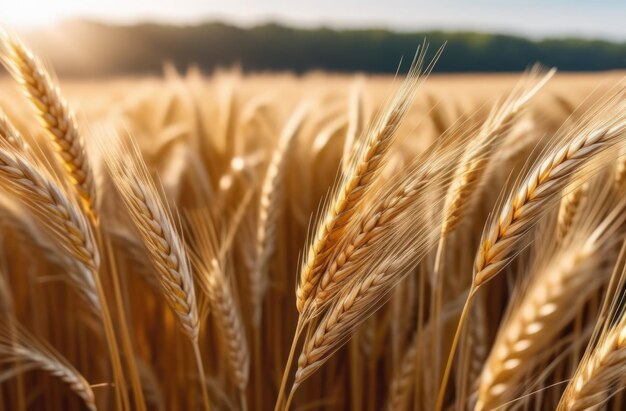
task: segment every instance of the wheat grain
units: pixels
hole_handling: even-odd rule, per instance
[[[2,110],[0,110],[0,138],[7,140],[9,144],[13,147],[18,150],[26,151],[28,147],[22,136],[15,126],[13,125]]]
[[[562,241],[563,241],[577,217],[581,204],[585,200],[586,194],[589,188],[588,184],[585,183],[563,196],[558,213],[557,220],[557,238]]]

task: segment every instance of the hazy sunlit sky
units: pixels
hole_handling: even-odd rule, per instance
[[[571,35],[626,40],[626,0],[438,0],[420,1],[412,0],[235,0],[18,0],[5,2],[0,13],[0,22],[12,27],[50,25],[63,20],[83,17],[116,23],[130,23],[147,20],[178,24],[193,23],[208,20],[223,20],[246,25],[270,21],[277,21],[299,26],[366,27],[374,26],[400,30],[417,30],[437,28],[508,32],[541,37],[553,35]]]

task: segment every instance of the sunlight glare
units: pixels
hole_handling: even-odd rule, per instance
[[[11,3],[10,7],[4,8],[0,18],[0,23],[9,27],[20,28],[29,28],[45,26],[50,26],[66,17],[71,9],[72,0],[48,1],[24,0]]]

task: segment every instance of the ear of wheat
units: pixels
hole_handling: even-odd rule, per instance
[[[119,141],[117,146],[103,147],[104,157],[116,187],[154,266],[164,297],[178,318],[185,334],[193,341],[197,340],[199,327],[193,279],[184,244],[175,227],[172,215],[158,194],[158,190],[143,161],[136,145],[131,140]]]
[[[587,348],[587,352],[579,364],[561,397],[557,407],[557,411],[600,409],[613,396],[623,389],[623,376],[626,342],[625,321],[626,317],[623,312],[623,304],[624,276],[626,243],[622,243],[619,259],[614,269],[613,276],[613,283],[608,287],[616,292],[607,292],[606,301],[596,327],[597,336]]]
[[[493,278],[510,262],[528,233],[537,223],[551,205],[559,199],[570,178],[576,173],[585,170],[591,172],[615,159],[626,134],[626,111],[623,102],[626,90],[621,83],[605,100],[574,127],[556,137],[552,146],[547,149],[514,186],[503,202],[498,204],[491,220],[485,225],[474,262],[472,288],[455,334],[438,396],[436,410],[441,411],[453,360],[460,336],[460,332],[477,289]]]
[[[382,201],[372,204],[371,209],[363,214],[364,222],[357,225],[361,230],[355,230],[355,237],[349,236],[346,244],[355,244],[344,249],[355,253],[338,253],[336,277],[330,277],[334,286],[326,289],[327,293],[322,295],[320,290],[316,297],[317,316],[322,316],[313,329],[307,336],[299,359],[294,388],[315,372],[340,347],[346,342],[354,331],[388,296],[393,287],[420,261],[435,242],[441,215],[429,215],[423,211],[427,204],[442,202],[442,190],[431,181],[450,181],[446,176],[449,172],[449,161],[457,151],[446,150],[452,157],[439,156],[441,147],[451,148],[444,141],[441,146],[436,145],[418,162],[405,181],[393,184],[380,197]],[[372,250],[376,250],[375,258],[366,258]],[[320,287],[325,283],[323,277]]]
[[[154,182],[149,173],[136,144],[131,140],[119,141],[117,146],[102,146],[104,158],[112,178],[128,213],[147,251],[159,282],[163,296],[178,319],[182,330],[192,343],[196,363],[200,377],[204,405],[206,409],[210,409],[203,366],[198,344],[199,322],[193,278],[184,243],[175,227],[171,213],[161,198]]]
[[[74,115],[63,98],[44,67],[32,53],[16,38],[0,33],[0,60],[23,88],[39,115],[41,122],[48,132],[57,150],[60,160],[85,207],[86,212],[91,216],[95,216],[96,193],[94,176],[86,152]]]
[[[42,167],[38,167],[25,158],[10,147],[0,145],[0,185],[14,194],[17,199],[27,207],[40,224],[72,260],[79,264],[75,272],[71,266],[67,269],[76,274],[71,277],[77,284],[77,288],[96,312],[100,312],[101,302],[97,294],[94,276],[99,267],[100,261],[99,253],[93,232],[79,205],[74,202]]]
[[[581,207],[581,203],[585,201],[589,186],[586,182],[579,186],[581,187],[576,187],[569,192],[562,198],[558,214],[557,232],[557,236],[562,242],[569,231],[575,220],[578,216],[578,212]]]
[[[37,338],[13,320],[2,319],[0,323],[0,353],[2,357],[2,362],[15,362],[10,374],[14,375],[29,370],[42,370],[61,380],[77,395],[81,398],[88,409],[93,411],[97,410],[95,396],[89,383],[67,360],[46,342]],[[3,374],[3,379],[7,377],[6,370]]]
[[[192,233],[196,236],[197,246],[195,264],[198,268],[198,277],[200,286],[209,298],[213,316],[218,330],[218,335],[227,354],[231,379],[240,391],[245,392],[249,376],[249,354],[243,321],[229,280],[226,276],[218,257],[219,242],[211,217],[205,213],[193,213],[191,219],[193,226]]]
[[[618,326],[610,331],[602,340],[598,347],[593,351],[588,360],[583,363],[568,386],[559,405],[558,410],[566,410],[570,411],[596,409],[600,408],[612,395],[611,386],[622,379],[623,375],[625,350],[626,346],[626,337],[623,326]]]
[[[474,285],[478,287],[493,278],[509,261],[526,232],[536,224],[546,206],[559,199],[562,191],[566,185],[569,177],[593,159],[598,158],[609,149],[615,149],[623,139],[626,128],[626,111],[623,103],[624,89],[620,88],[613,96],[607,97],[607,103],[599,109],[613,114],[597,118],[598,110],[591,112],[583,124],[568,132],[564,133],[564,137],[536,163],[516,186],[497,212],[497,217],[486,226],[474,264]]]
[[[363,141],[356,141],[357,147],[348,162],[345,171],[342,175],[327,206],[323,212],[315,230],[315,235],[308,247],[308,251],[300,272],[300,280],[296,294],[298,311],[303,311],[318,283],[334,247],[343,235],[352,217],[357,211],[367,192],[374,184],[394,140],[399,125],[411,104],[417,88],[421,81],[421,72],[426,52],[417,54],[405,81],[388,106],[363,137]],[[428,72],[431,66],[425,70]]]
[[[584,221],[574,227],[573,238],[553,255],[546,260],[538,259],[536,271],[518,303],[514,305],[510,316],[500,328],[500,332],[494,344],[480,379],[477,409],[492,409],[503,405],[512,399],[516,392],[516,386],[534,363],[528,359],[535,358],[546,350],[568,323],[572,321],[576,313],[600,284],[607,280],[610,273],[609,267],[614,263],[617,255],[608,251],[615,248],[613,243],[622,236],[624,224],[623,209],[626,204],[622,201],[608,216],[604,216],[612,201],[605,196],[599,195],[599,206],[589,207],[585,211],[589,214]],[[608,252],[601,254],[597,252],[602,249]]]
[[[485,173],[492,156],[508,134],[531,100],[553,76],[556,70],[552,69],[543,75],[541,67],[534,67],[525,77],[503,102],[496,104],[470,141],[457,167],[447,192],[443,208],[443,220],[432,275],[432,282],[435,290],[431,304],[431,309],[433,313],[433,320],[436,324],[443,297],[443,262],[445,256],[447,237],[457,226],[473,205],[472,200],[486,179]],[[436,332],[434,342],[434,356],[439,358],[440,333]],[[435,379],[439,377],[439,370],[435,368]]]
[[[353,281],[359,281],[368,272],[363,269],[370,260],[371,250],[386,250],[389,244],[393,244],[393,238],[400,238],[407,233],[394,227],[404,219],[414,220],[425,212],[428,204],[439,204],[442,200],[439,191],[450,183],[450,178],[457,160],[463,149],[463,145],[468,136],[459,136],[454,128],[439,141],[435,143],[407,168],[406,173],[401,173],[394,179],[381,186],[378,196],[379,200],[375,200],[358,215],[353,218],[355,223],[335,249],[327,267],[320,279],[314,295],[313,303],[309,308],[314,312],[331,303],[339,291],[347,284]],[[419,227],[411,225],[405,228],[421,235],[421,240],[412,247],[417,257],[431,245],[433,229],[443,215],[437,212],[430,216],[430,222]]]
[[[444,220],[441,230],[441,237],[443,238],[458,225],[466,210],[469,199],[480,183],[488,161],[493,153],[497,151],[500,142],[507,134],[528,105],[531,100],[537,93],[554,75],[557,70],[553,69],[544,74],[539,67],[534,67],[520,83],[502,103],[496,105],[475,136],[469,143],[466,151],[457,168],[452,182],[449,188],[444,207]]]
[[[251,297],[255,312],[254,323],[258,325],[261,313],[261,306],[267,282],[265,275],[268,262],[274,251],[276,244],[276,231],[278,227],[278,218],[280,214],[283,200],[283,180],[289,154],[299,131],[308,112],[312,109],[311,105],[306,103],[295,110],[282,132],[269,164],[265,177],[261,186],[257,224],[258,224],[256,243],[256,249],[257,261],[255,269],[251,272]]]

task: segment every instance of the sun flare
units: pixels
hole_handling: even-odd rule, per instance
[[[24,1],[14,2],[8,7],[3,9],[0,19],[0,23],[9,27],[20,28],[29,28],[52,25],[67,15],[63,12],[71,9],[71,2],[67,1],[47,1],[25,0]]]

